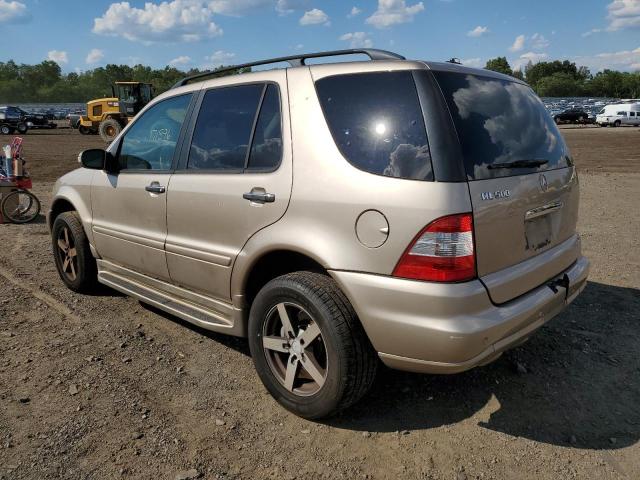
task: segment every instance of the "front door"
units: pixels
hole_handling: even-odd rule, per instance
[[[167,200],[167,214],[168,234],[166,241],[167,263],[172,281],[178,285],[194,289],[224,300],[230,300],[230,281],[233,262],[249,238],[257,231],[277,221],[285,213],[290,195],[292,178],[290,145],[284,132],[289,132],[285,73],[281,71],[264,72],[264,80],[249,84],[222,86],[204,91],[191,138],[184,149],[180,167],[171,178]]]
[[[170,181],[177,144],[191,98],[190,94],[170,98],[157,103],[141,114],[126,132],[116,153],[119,169],[118,174],[98,173],[93,177],[92,187],[93,231],[95,247],[102,258],[151,276],[167,280],[169,276],[164,249],[167,232],[166,219],[166,191]]]

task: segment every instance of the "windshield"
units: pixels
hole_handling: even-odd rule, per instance
[[[520,83],[476,75],[447,72],[434,72],[447,102],[454,121],[463,152],[466,173],[469,180],[475,180],[523,174],[569,166],[569,153],[562,136],[541,101],[529,87]],[[516,161],[513,168],[490,168],[494,164],[509,164]]]

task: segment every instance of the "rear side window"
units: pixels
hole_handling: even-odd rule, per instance
[[[190,149],[187,169],[222,170],[243,170],[250,141],[255,117],[264,87],[263,83],[230,87],[216,88],[208,91],[204,97],[197,120]]]
[[[476,75],[447,72],[434,72],[450,110],[462,149],[467,177],[474,180],[523,174],[569,166],[568,150],[561,134],[542,102],[528,86],[515,82]],[[538,160],[548,162],[538,167],[514,168],[500,168],[500,166],[512,162]]]
[[[343,155],[354,166],[367,172],[391,177],[418,180],[433,180],[433,172],[425,125],[413,77],[410,71],[396,72],[375,72],[333,76],[316,81],[316,87],[322,108],[334,140]]]
[[[280,109],[280,101],[277,87],[272,84],[268,84],[258,118],[253,139],[247,170],[252,171],[257,171],[274,170],[280,163],[282,152],[281,118]]]

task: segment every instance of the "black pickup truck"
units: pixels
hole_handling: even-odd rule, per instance
[[[52,129],[57,127],[56,123],[52,121],[53,117],[45,113],[38,113],[28,112],[18,108],[21,112],[26,122],[28,127],[31,129],[43,128]]]
[[[25,117],[22,110],[16,107],[8,106],[0,106],[0,134],[9,135],[17,131],[21,134],[23,134],[27,132],[29,128]]]

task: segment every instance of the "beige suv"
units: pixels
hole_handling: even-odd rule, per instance
[[[428,373],[455,373],[493,361],[505,350],[522,342],[575,299],[586,284],[588,268],[576,230],[579,190],[575,167],[564,140],[538,97],[525,83],[508,76],[449,63],[410,61],[394,53],[375,50],[353,50],[288,57],[236,66],[227,73],[237,73],[258,65],[288,61],[291,67],[208,78],[202,75],[185,79],[149,104],[106,150],[88,150],[79,155],[82,167],[57,180],[49,218],[56,264],[63,281],[74,291],[86,291],[99,282],[204,328],[247,338],[258,374],[269,392],[286,408],[308,419],[330,415],[358,401],[371,386],[380,360],[391,368]],[[371,60],[309,65],[309,57],[366,54]]]

